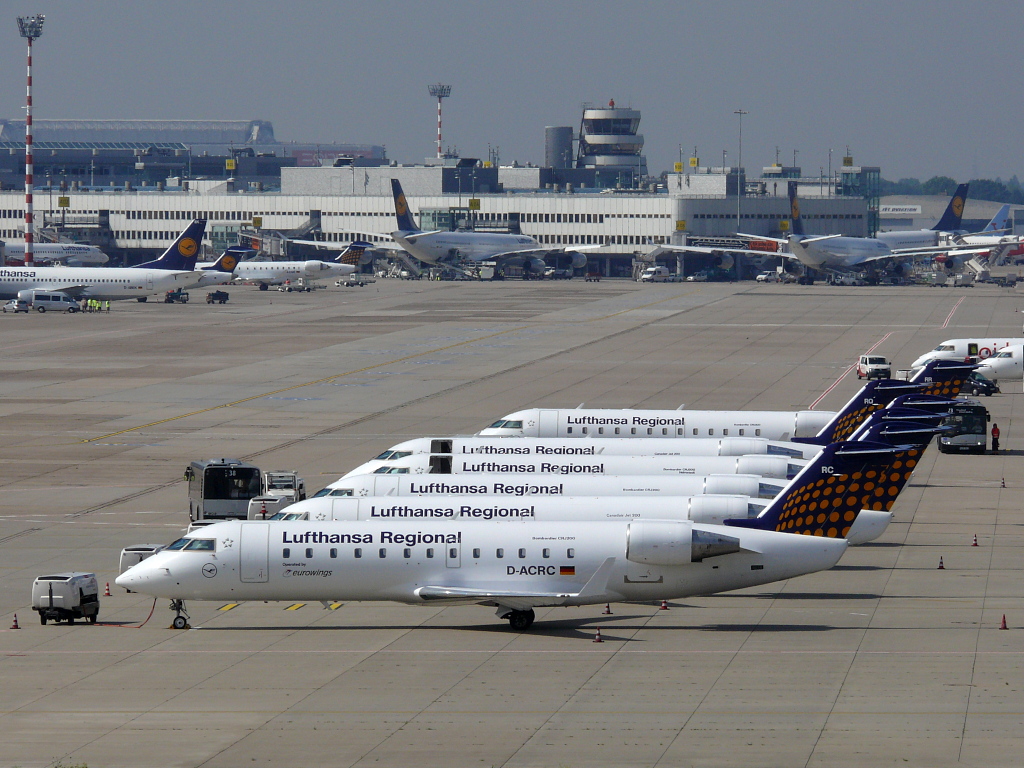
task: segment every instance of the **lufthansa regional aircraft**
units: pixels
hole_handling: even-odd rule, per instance
[[[190,283],[206,225],[206,219],[195,219],[157,260],[128,268],[82,267],[40,267],[0,268],[0,298],[17,298],[21,292],[41,290],[65,294],[75,299],[82,298],[113,300],[136,298],[143,301],[150,295],[184,287]]]
[[[287,282],[310,281],[336,278],[354,273],[362,253],[372,244],[358,242],[350,244],[335,260],[327,261],[313,259],[302,261],[255,261],[242,259],[255,252],[240,246],[231,246],[217,263],[203,269],[210,271],[224,271],[233,272],[233,279],[238,282],[258,284],[260,291],[268,290],[270,285],[280,285]]]
[[[896,468],[894,447],[860,443],[829,446],[815,465],[755,518],[728,519],[723,526],[684,520],[494,520],[457,516],[370,519],[362,521],[221,522],[195,531],[120,575],[115,583],[134,592],[171,599],[177,629],[188,626],[184,600],[394,601],[417,605],[479,604],[498,608],[495,613],[520,632],[532,626],[536,608],[677,599],[765,584],[833,567],[845,551],[849,534],[862,509],[886,511],[895,497],[886,483],[876,495],[875,482],[891,470],[909,479],[913,458]],[[812,491],[821,497],[807,503]]]
[[[472,231],[450,231],[446,230],[422,231],[415,223],[400,183],[397,179],[392,179],[392,184],[398,229],[390,235],[398,245],[420,261],[430,264],[450,262],[475,262],[494,261],[503,264],[521,265],[525,273],[542,274],[546,266],[545,257],[565,260],[573,269],[585,267],[587,260],[582,251],[600,248],[600,245],[574,246],[572,250],[545,247],[532,237],[520,234],[480,233]]]
[[[70,266],[99,266],[107,263],[110,258],[95,246],[70,243],[42,243],[36,242],[33,247],[34,261],[40,266],[59,264]],[[25,252],[25,246],[23,242],[9,242],[4,245],[3,250],[6,266],[24,266]]]
[[[819,444],[846,439],[868,414],[884,407],[900,396],[912,393],[955,397],[974,366],[944,361],[922,368],[910,381],[876,380],[868,383],[838,412],[814,411],[741,411],[606,409],[528,409],[507,414],[477,434],[484,436],[675,438],[710,437],[758,437],[770,440],[790,440],[814,437]]]

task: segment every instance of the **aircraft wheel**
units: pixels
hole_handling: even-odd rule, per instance
[[[535,618],[535,612],[531,609],[526,611],[513,611],[509,616],[510,628],[516,631],[524,631],[530,628]]]
[[[184,629],[187,625],[187,620],[182,616],[176,616],[172,622],[172,626],[176,629]]]
[[[259,286],[259,290],[262,291],[267,291],[270,287],[266,284],[261,283]]]
[[[47,621],[46,615],[42,613],[41,612],[39,616],[41,625],[46,625]]]
[[[45,313],[47,308],[41,305],[36,308],[39,313]]]
[[[92,614],[94,615],[89,616],[88,620],[90,624],[96,624],[98,616],[97,614]]]

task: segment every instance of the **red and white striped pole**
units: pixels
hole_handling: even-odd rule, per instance
[[[442,97],[439,96],[437,100],[437,158],[442,158]]]
[[[34,39],[40,37],[45,16],[41,14],[27,17],[18,17],[20,35],[27,39],[27,82],[26,105],[25,182],[26,205],[25,216],[25,244],[24,263],[25,267],[34,266],[34,217],[33,194],[33,149],[32,126],[32,48]]]
[[[452,86],[438,83],[427,87],[429,94],[437,99],[437,145],[436,150],[438,159],[442,158],[443,154],[442,145],[442,100],[450,96]]]

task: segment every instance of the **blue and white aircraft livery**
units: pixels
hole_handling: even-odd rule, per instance
[[[37,290],[61,293],[75,299],[86,298],[104,300],[115,300],[145,297],[188,286],[193,279],[193,272],[205,230],[206,220],[197,219],[190,224],[158,259],[134,267],[124,268],[89,267],[0,267],[0,298],[10,299]]]
[[[392,179],[392,185],[398,229],[390,235],[398,245],[420,261],[430,264],[460,262],[474,262],[493,261],[503,264],[521,265],[525,272],[542,273],[546,267],[545,257],[564,261],[569,268],[580,268],[586,266],[586,256],[578,251],[599,248],[600,245],[574,246],[572,250],[546,247],[528,235],[442,230],[422,231],[415,223],[400,183],[397,179]]]
[[[59,264],[70,266],[97,266],[105,264],[109,261],[108,256],[95,246],[72,243],[44,243],[34,242],[33,247],[35,266]],[[25,252],[24,240],[20,242],[6,242],[3,248],[4,262],[1,266],[24,266]]]

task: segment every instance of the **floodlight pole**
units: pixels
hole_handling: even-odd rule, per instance
[[[741,228],[741,203],[744,190],[740,180],[746,177],[743,176],[742,157],[742,120],[744,115],[749,114],[747,110],[739,109],[734,111],[734,114],[738,115],[739,121],[739,142],[738,165],[739,166],[737,178],[737,213],[736,219],[737,234]]]
[[[450,96],[452,86],[438,83],[427,87],[429,94],[437,99],[437,158],[439,159],[443,157],[442,146],[442,100]]]
[[[27,39],[27,82],[26,105],[25,174],[26,207],[25,216],[25,244],[24,263],[25,267],[34,266],[34,231],[32,117],[32,51],[33,41],[41,36],[45,17],[42,13],[25,17],[17,17],[20,35]]]

